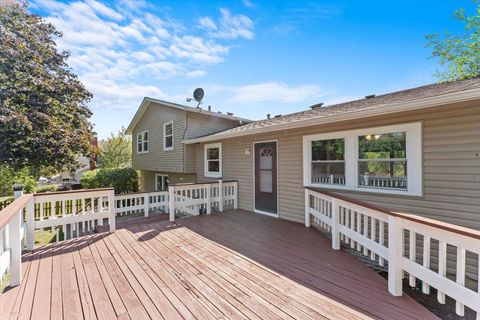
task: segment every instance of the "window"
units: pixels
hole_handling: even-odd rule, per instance
[[[422,195],[422,146],[421,123],[406,124],[314,135],[304,137],[304,185],[311,186],[372,192],[414,195]]]
[[[164,150],[166,151],[173,150],[174,148],[173,136],[174,132],[173,126],[173,122],[168,122],[170,123],[166,123],[165,122],[163,131],[164,135]]]
[[[155,177],[155,190],[158,191],[164,191],[168,190],[168,175],[158,174],[156,174]]]
[[[407,190],[407,166],[406,143],[406,132],[396,132],[383,134],[377,133],[358,136],[358,186],[363,187],[394,189],[402,189]]]
[[[149,149],[149,135],[148,131],[144,131],[137,134],[137,153],[148,153]]]
[[[221,143],[211,144],[205,145],[205,173],[205,177],[214,177],[218,178],[222,176],[222,162],[221,158],[222,156],[222,152]]]
[[[317,140],[311,141],[311,183],[341,185],[345,185],[345,139],[328,139],[326,140]]]

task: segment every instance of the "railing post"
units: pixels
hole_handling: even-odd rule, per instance
[[[22,245],[22,230],[23,212],[22,208],[12,219],[8,225],[9,236],[10,256],[9,273],[10,279],[9,283],[11,287],[20,285],[22,281],[21,259]],[[23,195],[23,185],[17,184],[13,185],[14,193],[14,198],[17,199]]]
[[[35,204],[34,197],[32,197],[32,198],[28,203],[26,207],[26,250],[33,250],[34,248],[34,228],[35,220],[34,216],[35,210]]]
[[[310,218],[310,201],[309,203],[310,197],[310,193],[308,189],[305,189],[305,225],[306,227],[310,227],[311,223]]]
[[[149,216],[149,201],[150,203],[149,193],[147,193],[143,195],[144,203],[144,216],[147,217]]]
[[[234,184],[233,188],[234,196],[234,209],[238,209],[239,205],[238,204],[238,181],[235,181]]]
[[[389,216],[388,219],[388,289],[391,294],[395,296],[401,296],[403,288],[402,287],[403,270],[402,266],[403,252],[403,233],[400,219],[393,216]]]
[[[169,220],[170,222],[174,222],[175,220],[175,193],[174,186],[169,185],[168,189],[169,195],[168,203],[169,205]]]
[[[206,190],[207,194],[207,206],[206,211],[207,214],[211,214],[211,184],[207,184]]]
[[[114,190],[110,190],[109,193],[108,198],[110,215],[109,213],[109,224],[110,232],[115,232],[116,228],[116,219],[115,221],[116,215],[115,206]]]
[[[332,217],[331,216],[332,222],[331,230],[332,236],[332,247],[335,251],[340,249],[340,242],[339,221],[339,207],[335,198],[332,198],[332,213],[331,211]]]
[[[223,180],[221,179],[218,180],[219,204],[219,211],[222,212],[223,212],[224,207],[223,192]]]

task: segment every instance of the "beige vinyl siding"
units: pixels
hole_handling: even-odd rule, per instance
[[[184,172],[183,146],[182,142],[185,129],[185,112],[181,110],[152,103],[147,109],[133,130],[132,135],[133,146],[132,159],[133,168],[153,171]],[[163,124],[174,121],[174,150],[168,151],[163,151]],[[138,154],[136,145],[137,133],[144,131],[149,130],[149,153]]]
[[[422,121],[423,153],[423,185],[424,195],[420,197],[396,195],[388,195],[354,191],[333,191],[358,199],[370,202],[397,211],[416,214],[480,230],[480,105],[470,103],[415,111],[344,122],[258,135],[235,138],[222,141],[223,153],[223,179],[239,179],[239,207],[246,210],[253,210],[253,142],[278,139],[278,178],[279,216],[285,219],[300,222],[304,220],[303,156],[302,147],[302,139],[304,135],[412,122]],[[198,144],[197,149],[197,180],[208,180],[203,177],[203,144]],[[249,146],[252,151],[250,155],[245,155],[243,150]]]
[[[188,113],[187,118],[187,127],[185,133],[185,139],[190,139],[204,136],[226,130],[239,125],[239,120],[232,120],[196,113]]]
[[[185,155],[185,172],[188,173],[195,173],[196,171],[196,146],[194,145],[184,145]]]

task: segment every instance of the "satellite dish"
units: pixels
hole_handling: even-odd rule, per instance
[[[198,88],[194,90],[193,95],[194,98],[198,103],[197,107],[199,107],[201,103],[204,96],[204,90],[202,88]]]

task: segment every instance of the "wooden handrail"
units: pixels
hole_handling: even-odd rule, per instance
[[[25,194],[15,200],[10,204],[2,210],[0,212],[0,229],[4,228],[19,212],[21,210],[25,207],[28,202],[32,200],[33,195],[31,194]]]
[[[214,184],[218,184],[218,180],[214,181],[210,181],[197,183],[183,183],[174,184],[172,183],[168,185],[172,186],[182,186],[197,185]],[[224,180],[221,182],[226,183],[238,182],[238,180]]]
[[[423,217],[417,215],[398,212],[394,211],[359,200],[348,197],[343,195],[339,195],[322,189],[306,186],[305,187],[306,189],[320,193],[325,195],[331,197],[348,202],[373,210],[378,211],[391,216],[397,217],[440,229],[477,239],[480,239],[480,231],[436,220]]]
[[[34,194],[35,197],[47,196],[58,195],[76,193],[96,192],[115,190],[113,189],[115,188],[100,188],[96,189],[88,189],[72,190],[55,192],[51,192],[39,193]]]

